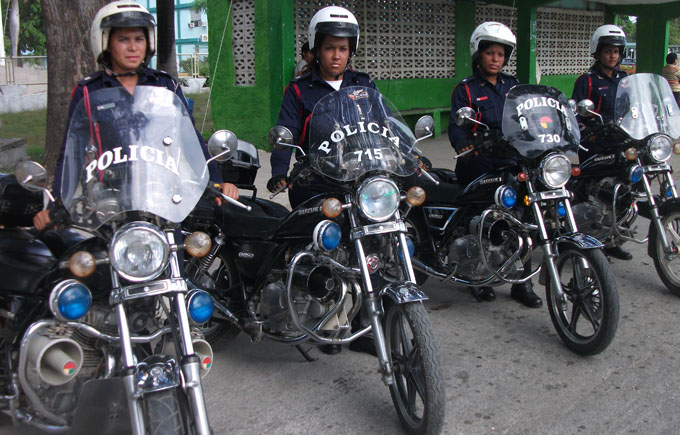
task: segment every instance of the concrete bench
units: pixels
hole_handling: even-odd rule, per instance
[[[406,110],[400,111],[400,113],[403,117],[414,115],[432,115],[434,122],[434,136],[435,138],[440,136],[442,131],[441,118],[441,112],[450,112],[451,107],[439,107],[437,108],[414,108]]]

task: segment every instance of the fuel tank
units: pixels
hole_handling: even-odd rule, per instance
[[[51,272],[57,263],[57,259],[43,241],[34,238],[34,236],[25,230],[19,229],[2,229],[0,233],[0,277],[0,292],[6,293],[29,294],[35,293],[41,280]]]
[[[505,184],[509,175],[506,173],[499,171],[486,173],[470,183],[465,189],[459,197],[458,202],[462,204],[481,203],[492,203],[494,200],[494,195],[496,191],[501,185]]]
[[[581,172],[578,178],[594,177],[601,178],[612,176],[617,177],[625,176],[626,171],[631,163],[625,159],[623,152],[619,150],[594,155],[585,160],[584,162],[579,164]]]

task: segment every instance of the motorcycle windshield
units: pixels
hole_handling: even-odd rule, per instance
[[[512,88],[507,95],[503,111],[502,132],[512,148],[520,155],[526,158],[535,158],[550,150],[556,150],[569,153],[577,151],[580,139],[580,133],[575,115],[569,107],[567,99],[561,92],[554,88],[538,85],[519,85]]]
[[[643,139],[654,133],[665,133],[675,139],[680,138],[680,114],[671,89],[666,79],[659,75],[648,73],[640,73],[623,78],[618,85],[615,104],[615,118],[620,127],[634,139],[639,140]]]
[[[309,158],[312,167],[326,177],[343,182],[355,180],[368,172],[379,171],[401,176],[413,175],[417,167],[417,161],[410,151],[415,143],[415,138],[393,105],[376,90],[364,87],[348,87],[332,93],[323,98],[315,105],[309,124],[309,135],[310,139]]]
[[[209,178],[205,157],[187,109],[178,96],[166,88],[137,86],[132,96],[124,87],[102,89],[91,93],[77,105],[68,129],[64,158],[61,197],[75,224],[85,228],[96,229],[123,213],[132,211],[149,213],[171,222],[179,223],[190,213],[204,192]]]

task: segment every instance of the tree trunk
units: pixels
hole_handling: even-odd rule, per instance
[[[11,2],[9,14],[9,25],[11,45],[11,55],[15,57],[18,56],[19,29],[20,22],[19,7],[18,0],[12,0]]]
[[[90,28],[92,19],[97,11],[109,1],[105,0],[69,0],[67,8],[62,0],[41,0],[43,19],[45,25],[46,43],[48,70],[48,96],[45,151],[44,163],[49,173],[53,177],[59,151],[65,134],[71,91],[80,80],[98,69],[90,45]]]
[[[175,30],[174,23],[175,13],[174,0],[157,0],[156,4],[157,8],[157,65],[158,69],[165,71],[176,78],[177,74],[175,39]]]

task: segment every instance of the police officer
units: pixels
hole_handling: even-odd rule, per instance
[[[515,77],[500,71],[508,62],[516,45],[516,37],[508,27],[499,22],[484,22],[473,31],[470,40],[470,49],[472,57],[473,75],[462,80],[453,91],[451,115],[463,107],[470,107],[476,112],[476,120],[488,125],[490,129],[501,130],[503,108],[506,96],[510,89],[519,83]],[[480,156],[472,151],[459,159],[455,169],[459,184],[463,187],[485,173],[505,165],[505,161],[501,158],[490,156]],[[476,129],[476,125],[461,127],[455,124],[455,119],[452,115],[449,125],[448,132],[451,144],[458,153],[472,149],[469,139]],[[511,296],[521,303],[529,307],[540,307],[543,301],[533,292],[531,282],[516,284],[511,287]],[[495,299],[493,287],[470,288],[477,299],[490,301]],[[526,266],[528,272],[531,268],[530,262]]]
[[[605,123],[613,120],[615,115],[615,104],[617,87],[622,78],[626,77],[627,73],[618,69],[626,42],[625,33],[618,27],[614,25],[604,25],[595,30],[589,44],[590,52],[595,59],[595,62],[589,71],[579,77],[574,84],[572,98],[578,102],[586,98],[593,101],[595,110],[601,115]],[[608,146],[603,143],[590,142],[584,145],[589,151],[579,150],[579,160],[583,161],[592,155],[600,153]],[[607,255],[624,260],[632,260],[632,255],[618,246],[604,247],[604,251]]]
[[[310,22],[308,33],[308,42],[314,57],[311,66],[311,71],[291,81],[285,90],[277,124],[288,128],[292,133],[295,141],[306,152],[309,146],[309,139],[307,135],[307,129],[314,106],[323,97],[339,89],[351,86],[363,86],[377,89],[368,74],[352,70],[350,66],[352,57],[358,48],[359,34],[359,26],[355,17],[349,10],[336,6],[330,6],[320,10],[315,14]],[[289,182],[287,176],[292,150],[288,148],[283,150],[274,150],[271,155],[272,176],[266,186],[272,192]],[[332,189],[319,178],[303,184],[295,183],[289,191],[289,201],[293,208],[312,197]]]
[[[178,83],[167,73],[149,68],[148,64],[155,52],[156,39],[154,18],[146,9],[135,2],[122,0],[110,3],[101,8],[94,17],[91,28],[90,39],[96,62],[104,68],[80,81],[73,90],[69,110],[67,127],[78,104],[83,98],[85,90],[90,93],[103,88],[124,87],[132,94],[136,86],[149,86],[164,87],[176,93],[186,105],[186,100]],[[238,189],[232,184],[224,183],[214,162],[209,168],[211,181],[221,184],[222,192],[234,199],[238,198]],[[58,159],[52,191],[55,197],[59,197],[61,192],[62,172],[66,138],[65,136]],[[50,223],[49,211],[45,210],[38,213],[34,218],[34,225],[39,231]],[[206,157],[210,157],[201,134],[196,131]]]

